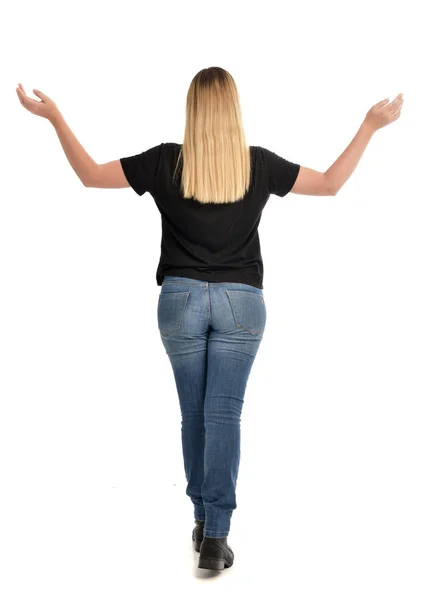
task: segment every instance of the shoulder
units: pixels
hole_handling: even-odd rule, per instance
[[[254,145],[250,147],[251,149],[251,153],[256,159],[258,166],[258,168],[263,169],[267,169],[271,155],[270,151],[266,148],[260,145]]]
[[[258,146],[259,156],[261,157],[261,161],[262,165],[266,168],[281,168],[284,163],[288,164],[288,160],[281,155],[277,153],[272,150],[262,146]]]
[[[178,143],[174,142],[162,142],[160,145],[160,153],[164,155],[165,155],[165,157],[169,156],[174,157],[180,149],[182,145]]]
[[[182,144],[174,142],[163,142],[162,145],[165,149],[174,149],[179,148],[183,145]]]
[[[272,155],[275,155],[275,153],[267,148],[263,146],[256,146],[257,149],[259,153],[263,158],[267,159],[271,158]]]
[[[182,145],[174,142],[162,142],[154,146],[151,146],[144,152],[148,152],[154,155],[155,154],[161,154],[162,152],[166,152],[170,150],[175,150],[173,149],[178,148]]]

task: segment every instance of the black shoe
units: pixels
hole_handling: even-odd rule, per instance
[[[204,521],[195,520],[196,524],[197,524],[192,533],[192,538],[195,543],[195,549],[198,553],[200,551],[200,547],[204,536]]]
[[[214,538],[204,537],[200,549],[200,554],[198,567],[200,568],[216,570],[222,570],[225,568],[231,567],[234,561],[234,554],[227,542],[227,537],[219,538]]]

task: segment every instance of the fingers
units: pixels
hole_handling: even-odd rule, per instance
[[[16,90],[21,103],[23,106],[28,107],[27,102],[28,97],[26,95],[19,86]]]
[[[385,107],[388,110],[395,110],[396,106],[400,106],[403,102],[403,93],[401,93],[386,107],[386,106],[389,101],[389,97],[377,103],[377,104],[373,107],[377,109]]]
[[[393,119],[394,120],[400,116],[400,112],[403,105],[404,100],[403,98],[403,94],[399,94],[395,99],[391,105],[391,111]]]
[[[384,106],[387,102],[388,104],[389,98],[387,98],[383,100],[374,105],[375,106],[373,108],[377,109],[378,108],[382,108],[380,107]]]
[[[25,94],[23,86],[20,83],[16,90],[17,94],[21,103],[26,109],[37,115],[38,107],[42,103],[30,98]]]
[[[19,100],[22,106],[23,105],[26,109],[27,107],[24,98],[26,97],[19,86],[16,90]]]
[[[383,101],[381,106],[379,108],[379,113],[383,115],[388,123],[397,120],[400,116],[400,112],[403,105],[403,93],[400,93],[391,103],[386,106]]]
[[[26,94],[22,84],[20,82],[18,86],[16,89],[17,92],[21,102],[26,108],[30,110],[30,101],[35,102],[35,101],[29,98]]]
[[[33,93],[37,96],[44,102],[46,103],[49,99],[46,95],[39,90],[37,89],[33,89]]]
[[[390,105],[391,108],[394,109],[397,107],[398,107],[402,106],[403,102],[403,95],[402,93],[397,96],[396,97]]]
[[[392,119],[393,121],[397,120],[400,116],[400,115],[404,100],[403,101],[403,96],[404,95],[400,94],[397,100],[395,108],[392,114]]]

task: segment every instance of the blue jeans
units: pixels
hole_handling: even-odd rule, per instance
[[[181,435],[185,474],[187,483],[186,493],[194,503],[194,518],[204,522],[204,535],[208,537],[226,537],[229,533],[231,516],[236,506],[236,486],[240,457],[240,421],[247,381],[262,338],[266,323],[266,311],[262,289],[247,284],[231,282],[215,283],[175,276],[165,276],[158,299],[158,326],[162,341],[173,370],[181,409]]]

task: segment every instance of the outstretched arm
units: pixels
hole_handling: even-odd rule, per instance
[[[305,167],[301,166],[299,174],[291,191],[296,194],[322,196],[335,196],[343,185],[354,171],[358,163],[375,131],[364,122],[361,126],[353,139],[345,150],[327,171],[321,172]]]
[[[130,187],[119,161],[113,161],[104,165],[100,165],[93,160],[74,135],[54,101],[48,96],[36,89],[32,90],[42,100],[38,101],[27,96],[21,83],[16,89],[20,102],[27,110],[36,115],[46,118],[54,127],[67,158],[71,166],[85,187],[97,187],[120,188]]]
[[[354,171],[360,160],[369,142],[376,131],[399,118],[403,102],[403,94],[399,94],[392,102],[388,104],[388,98],[376,104],[370,109],[355,136],[348,146],[328,170],[323,173],[302,166],[292,189],[292,193],[307,195],[331,195],[335,196]]]
[[[83,184],[83,185],[88,186],[94,175],[98,167],[97,163],[89,155],[77,139],[66,122],[62,114],[58,111],[50,120],[55,129],[65,154],[71,166]]]
[[[67,124],[61,113],[58,113],[51,121],[55,129],[65,153],[71,165],[85,187],[108,188],[125,188],[130,186],[125,176],[119,160],[115,160],[105,164],[100,165],[92,159],[79,142]]]

